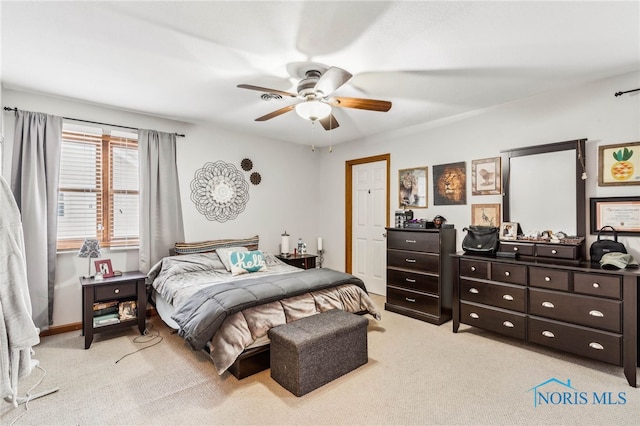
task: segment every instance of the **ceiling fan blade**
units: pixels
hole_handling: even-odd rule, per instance
[[[352,74],[347,71],[337,67],[330,67],[319,78],[314,88],[314,91],[319,92],[319,97],[325,97],[332,93],[352,78]]]
[[[370,99],[358,98],[334,97],[330,103],[333,106],[337,106],[342,107],[376,111],[385,112],[389,111],[392,105],[392,103],[388,101]]]
[[[251,85],[245,84],[241,84],[236,87],[240,88],[259,91],[267,93],[270,93],[279,94],[283,96],[293,97],[297,97],[299,95],[275,89],[266,88],[258,86]]]
[[[287,106],[278,110],[274,111],[270,113],[255,119],[255,121],[265,121],[283,114],[288,112],[294,110],[296,105],[295,104],[293,105]]]
[[[340,126],[333,114],[329,114],[328,116],[319,120],[318,120],[322,125],[325,130],[331,130],[336,128]]]

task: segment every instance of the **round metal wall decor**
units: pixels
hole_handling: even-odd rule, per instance
[[[253,172],[250,176],[250,180],[252,184],[256,185],[260,184],[261,180],[261,175],[257,172]]]
[[[213,163],[207,163],[200,169],[196,171],[194,179],[191,183],[191,198],[199,212],[206,216],[208,220],[223,222],[234,219],[244,210],[249,198],[249,186],[242,173],[232,164],[220,161]]]
[[[241,166],[244,171],[250,171],[253,167],[253,165],[252,160],[248,159],[249,158],[244,158],[241,162]]]

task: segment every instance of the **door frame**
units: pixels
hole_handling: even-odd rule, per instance
[[[353,216],[353,199],[352,168],[357,165],[382,161],[386,161],[386,227],[389,227],[390,203],[390,153],[352,160],[345,161],[345,271],[352,274],[352,240],[353,228],[352,224]]]

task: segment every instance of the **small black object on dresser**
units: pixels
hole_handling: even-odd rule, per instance
[[[439,325],[451,319],[452,299],[452,261],[450,254],[455,252],[456,240],[456,232],[455,228],[426,229],[387,228],[387,301],[384,309]]]
[[[136,325],[142,335],[146,327],[146,291],[145,286],[146,274],[139,271],[125,272],[120,276],[116,276],[99,280],[92,278],[80,278],[82,291],[83,333],[85,340],[85,350],[90,347],[95,333],[116,330]]]

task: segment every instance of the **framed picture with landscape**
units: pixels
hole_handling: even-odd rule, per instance
[[[598,148],[598,186],[606,186],[640,185],[640,142],[600,146]]]

